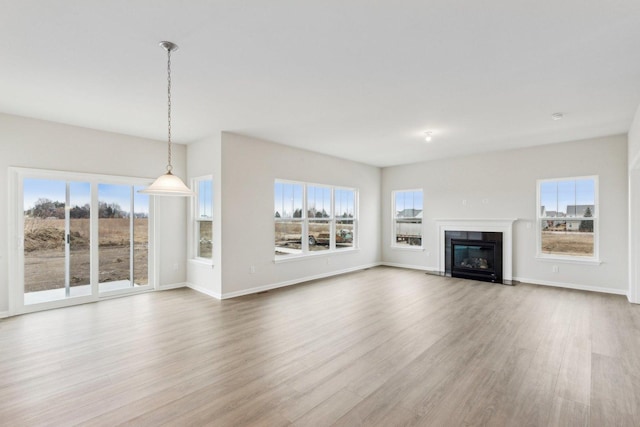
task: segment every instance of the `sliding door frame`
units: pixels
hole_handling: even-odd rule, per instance
[[[149,197],[149,225],[148,284],[139,288],[128,289],[99,294],[99,283],[98,185],[102,183],[136,186],[147,186],[153,181],[147,178],[131,177],[38,169],[15,167],[9,167],[8,174],[9,213],[8,220],[9,308],[9,315],[14,315],[92,302],[133,293],[147,292],[158,288],[159,251],[156,244],[158,216],[155,197]],[[24,179],[44,179],[64,181],[85,182],[90,184],[90,213],[90,269],[91,295],[25,305],[24,300],[24,190],[23,185]]]

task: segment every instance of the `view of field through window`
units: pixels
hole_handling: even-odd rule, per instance
[[[329,251],[332,247],[336,250],[354,247],[355,236],[356,194],[355,190],[308,184],[284,182],[276,182],[274,186],[275,255],[283,255],[302,254],[304,249],[302,244],[303,230],[307,230],[305,237],[309,252],[318,252]],[[306,205],[306,214],[302,208]]]
[[[356,234],[355,225],[356,209],[355,200],[356,194],[354,190],[344,189],[335,189],[335,215],[336,219],[335,224],[335,241],[336,249],[354,248],[355,232]]]
[[[539,194],[540,246],[540,253],[545,254],[585,257],[595,256],[595,222],[597,218],[596,193],[596,178],[581,178],[543,181],[539,182]]]
[[[99,283],[122,281],[131,282],[131,274],[133,273],[133,282],[137,285],[148,285],[148,223],[149,199],[147,195],[137,192],[145,187],[133,187],[129,185],[99,184],[98,189],[99,210],[98,214],[99,250]],[[133,254],[133,272],[129,265]],[[130,250],[133,243],[133,251]]]
[[[24,215],[24,283],[26,293],[65,288],[67,267],[66,254],[67,241],[69,246],[69,257],[68,274],[70,287],[78,287],[90,284],[90,273],[91,215],[96,215],[90,208],[91,199],[89,183],[39,179],[25,179],[23,183]],[[136,285],[148,284],[148,196],[136,193],[141,187],[104,185],[100,183],[99,192],[102,197],[98,202],[99,270],[99,281],[103,283],[124,280],[131,281],[131,241],[133,241],[134,277]],[[131,201],[133,197],[136,212],[131,215]],[[69,222],[68,238],[66,227],[67,218]],[[130,234],[133,229],[133,240]]]
[[[65,246],[67,240],[65,222],[67,191],[67,183],[63,181],[33,179],[24,181],[24,272],[26,293],[39,291],[65,288],[67,268]],[[69,186],[69,201],[76,204],[75,209],[69,209],[69,244],[70,248],[69,267],[69,280],[71,287],[90,284],[89,252],[90,238],[88,221],[84,221],[82,212],[88,212],[88,204],[90,188],[88,183],[71,182]]]

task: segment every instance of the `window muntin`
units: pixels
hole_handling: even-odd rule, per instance
[[[597,176],[538,181],[538,207],[537,212],[538,222],[538,255],[542,257],[584,260],[597,259],[598,253],[597,237],[598,211],[597,191],[598,187]]]
[[[393,229],[392,246],[403,247],[422,247],[422,238],[423,198],[423,190],[402,190],[400,191],[394,191],[392,195],[393,199]]]
[[[194,252],[195,258],[205,259],[209,261],[212,260],[213,254],[213,183],[211,175],[194,179],[193,184],[196,196],[194,202],[194,239],[195,245]]]
[[[283,258],[287,256],[336,251],[355,247],[356,225],[356,209],[357,193],[355,189],[341,188],[322,185],[275,180],[274,189],[274,200],[275,254],[277,258]]]

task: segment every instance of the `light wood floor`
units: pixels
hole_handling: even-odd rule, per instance
[[[8,426],[131,425],[299,426],[412,425],[447,426],[471,425],[594,426],[640,425],[640,306],[628,304],[625,297],[527,285],[512,287],[432,276],[416,271],[382,267],[269,292],[220,302],[188,289],[152,293],[0,320],[0,424]]]

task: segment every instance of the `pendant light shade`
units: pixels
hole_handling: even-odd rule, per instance
[[[157,178],[147,189],[139,191],[140,193],[152,195],[169,196],[191,196],[194,194],[183,182],[180,178],[168,171],[167,173]]]
[[[167,52],[167,78],[168,86],[167,90],[168,100],[168,163],[166,167],[167,172],[163,175],[157,178],[147,189],[139,191],[139,193],[161,196],[193,196],[194,194],[183,182],[180,178],[172,174],[172,170],[171,157],[172,153],[171,130],[171,52],[177,50],[178,46],[171,42],[163,41],[159,43]]]

